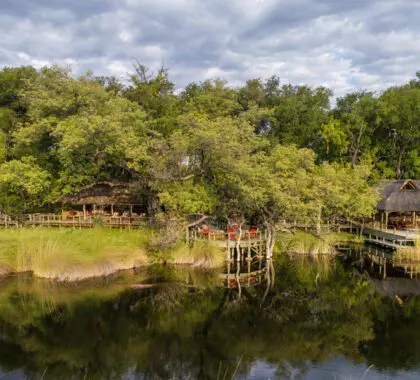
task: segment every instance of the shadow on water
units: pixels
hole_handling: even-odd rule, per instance
[[[21,276],[5,279],[0,284],[0,374],[7,374],[4,379],[228,379],[234,378],[359,379],[393,378],[402,379],[420,375],[416,370],[420,364],[420,341],[415,336],[420,333],[420,303],[416,297],[402,297],[403,305],[379,293],[369,280],[353,273],[352,256],[348,255],[335,259],[331,257],[282,256],[276,259],[275,265],[263,262],[245,263],[209,272],[176,268],[155,267],[148,270],[121,272],[109,278],[72,284],[62,284]]]

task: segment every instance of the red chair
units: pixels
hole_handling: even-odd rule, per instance
[[[234,230],[230,228],[227,229],[227,230],[229,237],[229,239],[234,240],[236,240],[236,235],[235,230]]]
[[[249,230],[249,234],[250,238],[255,238],[257,237],[258,229],[256,228],[250,228]]]

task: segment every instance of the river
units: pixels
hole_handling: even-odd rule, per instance
[[[295,379],[420,379],[420,298],[410,294],[393,295],[382,291],[374,274],[375,268],[368,265],[370,278],[355,269],[365,248],[356,252],[345,250],[338,257],[326,256],[309,257],[303,256],[277,258],[269,281],[257,264],[251,268],[260,274],[247,278],[247,265],[240,269],[245,274],[240,289],[234,281],[225,281],[224,270],[204,272],[190,269],[154,267],[139,271],[125,271],[103,279],[68,284],[36,279],[25,274],[0,280],[0,376],[1,380],[20,379]]]

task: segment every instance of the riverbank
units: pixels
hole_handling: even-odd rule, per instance
[[[0,230],[0,277],[15,273],[31,272],[35,277],[64,281],[78,281],[95,277],[103,277],[122,270],[146,267],[152,264],[182,265],[197,268],[216,268],[222,266],[226,256],[223,250],[205,242],[196,243],[191,247],[184,242],[180,242],[174,246],[156,249],[152,242],[156,240],[157,232],[149,229],[131,230],[116,230],[100,228],[82,230],[74,229],[34,228]],[[344,242],[361,242],[359,237],[345,233],[325,233],[320,236],[298,231],[294,233],[283,233],[278,236],[277,253],[291,253],[315,255],[336,254],[335,245]]]
[[[36,229],[20,229],[0,230],[0,276],[16,273],[30,272],[37,277],[65,281],[78,281],[88,278],[106,276],[121,270],[144,267],[154,263],[179,264],[196,267],[215,267],[222,265],[224,255],[220,250],[202,245],[197,245],[190,247],[183,242],[163,252],[154,252],[150,250],[150,241],[154,231],[146,229],[140,230],[113,230],[100,228],[89,230],[52,229],[38,228]]]

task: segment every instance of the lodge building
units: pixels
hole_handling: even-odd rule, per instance
[[[411,229],[420,229],[420,180],[396,180],[392,181],[383,181],[377,186],[381,195],[381,199],[377,206],[378,213],[376,218],[380,223],[382,228]]]

